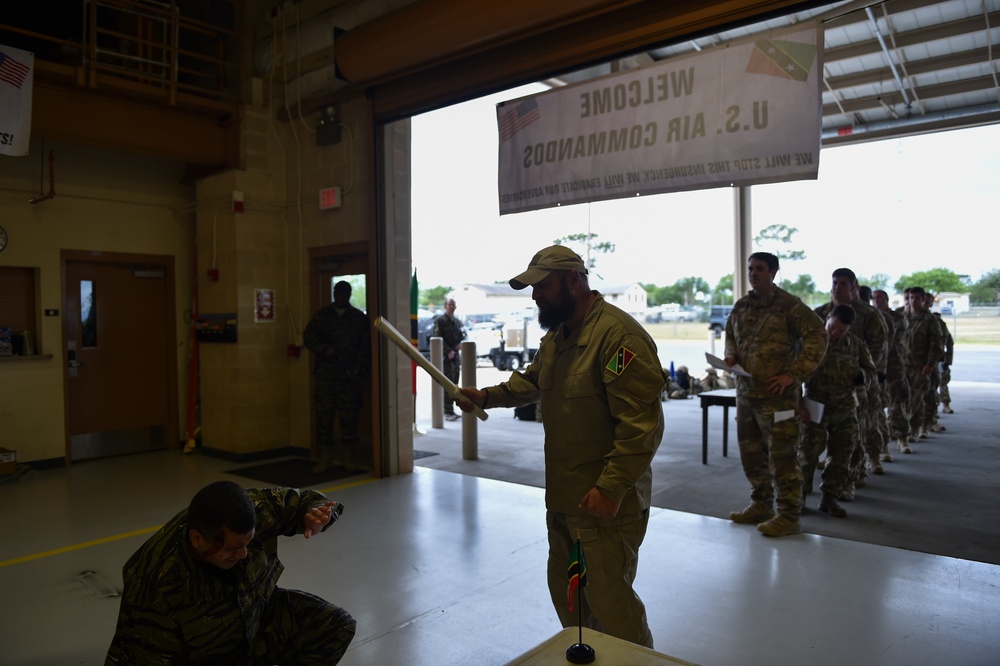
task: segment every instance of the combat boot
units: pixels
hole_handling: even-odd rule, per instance
[[[330,469],[332,465],[333,447],[331,446],[320,447],[320,461],[312,469],[313,474],[320,474],[325,472]]]
[[[880,461],[874,461],[871,465],[871,470],[874,475],[885,475],[884,469]]]
[[[924,427],[922,427],[919,432],[918,437],[918,439],[928,439],[929,437],[929,432],[928,428]]]
[[[850,501],[854,500],[855,496],[855,482],[848,481],[844,489],[841,493],[839,499],[845,501]]]
[[[887,449],[879,455],[880,462],[893,462],[893,458]]]
[[[928,428],[932,432],[941,432],[946,431],[946,427],[938,423],[934,423]]]
[[[787,536],[801,534],[801,527],[798,517],[791,517],[784,515],[779,515],[771,519],[758,525],[757,530],[766,536],[775,537]]]
[[[824,492],[818,507],[819,510],[837,518],[843,518],[847,516],[847,512],[837,501],[833,494]]]
[[[741,524],[758,524],[769,520],[773,518],[775,514],[772,505],[754,501],[740,512],[732,512],[729,517],[731,521]]]
[[[950,403],[943,403],[943,405],[942,412],[948,414],[953,414],[954,412],[950,406]]]

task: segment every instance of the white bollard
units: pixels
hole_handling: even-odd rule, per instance
[[[462,411],[462,456],[464,460],[478,460],[478,420],[475,414]],[[459,386],[477,386],[476,345],[474,341],[462,341],[461,346],[461,369]]]

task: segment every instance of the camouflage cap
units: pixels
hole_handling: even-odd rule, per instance
[[[584,262],[580,256],[567,247],[560,245],[553,245],[537,252],[530,261],[527,270],[516,276],[509,281],[510,286],[517,291],[536,284],[544,279],[553,271],[578,271],[586,276],[587,272]]]

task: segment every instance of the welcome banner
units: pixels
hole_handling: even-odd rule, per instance
[[[700,53],[501,103],[497,107],[499,146],[499,209],[505,214],[575,203],[732,185],[740,186],[817,177],[821,134],[822,32],[818,24],[772,32],[769,36],[720,46]]]
[[[30,137],[34,57],[32,53],[11,47],[0,45],[0,154],[16,156],[27,155],[29,151]]]

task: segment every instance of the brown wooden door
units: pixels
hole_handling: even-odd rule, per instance
[[[172,277],[163,266],[114,263],[66,261],[64,287],[64,340],[67,365],[67,424],[70,460],[76,460],[165,448],[176,435],[176,418],[172,418],[170,390],[177,382],[172,380],[170,345],[173,322],[168,309],[168,289],[173,290]]]

